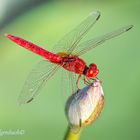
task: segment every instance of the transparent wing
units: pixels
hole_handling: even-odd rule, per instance
[[[71,90],[70,89],[70,94],[76,93],[74,92],[77,90],[76,85],[77,75],[75,73],[71,72],[69,72],[68,75],[69,79],[69,83]]]
[[[18,101],[19,104],[23,104],[31,102],[35,97],[36,96],[37,96],[40,90],[49,79],[53,76],[60,66],[53,64],[45,60],[44,60],[40,62],[36,65],[36,66],[30,73],[27,79],[19,96]]]
[[[126,32],[132,28],[134,26],[130,25],[128,26],[126,26],[112,32],[96,38],[88,40],[82,43],[77,46],[77,50],[74,52],[72,53],[76,55],[78,55],[76,56],[82,55],[94,48],[101,44],[105,42],[105,41],[120,35],[125,32]]]
[[[54,47],[54,48],[58,48],[61,50],[60,51],[64,51],[68,54],[71,54],[72,52],[76,47],[80,41],[87,33],[92,27],[99,18],[100,16],[100,14],[97,10],[96,12],[92,12],[85,20],[70,32],[67,34],[59,41],[58,42]],[[56,50],[58,51],[60,50],[58,50]]]
[[[61,88],[62,94],[64,102],[65,103],[68,97],[76,91],[76,81],[77,75],[75,73],[66,71],[67,70],[62,69],[62,73]]]

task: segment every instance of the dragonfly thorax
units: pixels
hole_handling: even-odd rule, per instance
[[[62,51],[63,52],[59,52],[56,54],[62,57],[67,57],[68,55],[66,52]]]

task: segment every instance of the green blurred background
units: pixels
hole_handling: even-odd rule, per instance
[[[0,136],[0,139],[13,140],[36,140],[40,139],[45,140],[62,140],[67,126],[67,121],[64,114],[64,106],[60,90],[61,86],[57,81],[61,81],[61,77],[58,72],[48,83],[46,87],[42,90],[40,95],[32,103],[22,106],[17,106],[17,98],[28,74],[36,63],[42,59],[42,58],[21,48],[3,36],[5,32],[20,36],[37,44],[49,50],[62,36],[78,24],[93,10],[99,10],[101,13],[101,18],[88,35],[87,38],[100,35],[126,25],[133,24],[134,28],[123,35],[109,41],[100,47],[95,49],[83,56],[88,64],[92,62],[96,63],[100,70],[99,77],[102,81],[103,88],[105,93],[105,106],[103,111],[98,120],[84,130],[81,137],[81,140],[132,140],[140,140],[140,100],[140,51],[140,43],[139,39],[140,31],[140,0],[120,0],[116,1],[106,0],[64,1],[55,0],[51,1],[31,0],[12,0],[1,0],[0,3],[1,10],[0,17],[1,22],[0,23],[1,30],[0,37],[0,131],[21,129],[25,131],[24,135],[12,136]]]

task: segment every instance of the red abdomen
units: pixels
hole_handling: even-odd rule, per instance
[[[55,63],[60,64],[62,60],[62,57],[58,56],[60,55],[54,54],[34,44],[21,38],[8,34],[5,34],[6,38],[7,37],[14,42],[19,45],[22,46],[22,47],[27,49],[45,58],[49,61],[53,63]]]
[[[72,56],[68,57],[64,57],[62,61],[63,61],[64,65],[63,64],[63,68],[69,71],[74,72],[78,74],[83,74],[83,72],[86,66],[85,62],[83,60],[76,56]]]

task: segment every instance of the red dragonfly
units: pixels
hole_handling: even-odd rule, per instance
[[[92,63],[88,66],[87,66],[85,61],[78,56],[80,56],[84,54],[108,40],[121,34],[129,30],[133,27],[132,25],[126,26],[112,32],[106,34],[102,36],[95,38],[82,42],[80,42],[82,39],[88,32],[93,26],[99,18],[100,16],[100,12],[96,11],[97,12],[93,12],[86,18],[75,28],[69,33],[64,36],[54,47],[57,48],[62,48],[62,50],[57,53],[53,53],[46,50],[30,42],[19,37],[8,34],[4,35],[9,38],[11,40],[24,48],[25,48],[41,56],[46,59],[42,62],[39,63],[36,67],[29,75],[25,83],[18,100],[20,104],[28,103],[32,101],[39,92],[39,91],[50,78],[54,75],[57,70],[61,67],[68,71],[72,73],[75,73],[79,75],[76,82],[77,88],[78,86],[78,82],[82,74],[84,77],[84,81],[88,83],[90,80],[94,80],[96,79],[99,72],[98,68],[97,68],[96,64]]]

